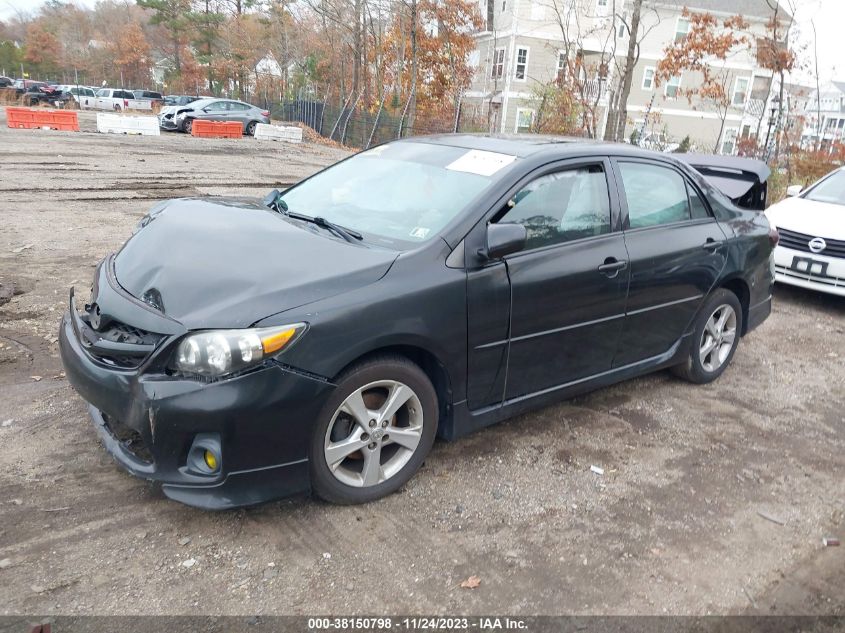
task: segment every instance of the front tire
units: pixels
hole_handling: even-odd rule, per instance
[[[351,504],[373,501],[396,491],[409,480],[420,467],[434,442],[439,417],[438,400],[433,385],[427,376],[418,366],[401,356],[383,356],[354,366],[338,379],[337,387],[320,412],[310,446],[310,464],[312,487],[317,496],[332,503]]]
[[[249,123],[248,124],[246,128],[246,135],[249,136],[255,136],[256,126],[257,128],[257,122],[253,121]]]
[[[193,119],[187,118],[183,123],[182,128],[183,132],[191,136],[192,132]]]
[[[743,326],[741,305],[735,294],[723,288],[719,288],[713,292],[703,305],[696,320],[688,357],[683,363],[673,368],[675,374],[693,383],[704,384],[714,381],[722,374],[730,363],[737,348]]]

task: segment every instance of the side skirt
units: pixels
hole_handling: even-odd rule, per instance
[[[639,376],[669,367],[681,362],[687,353],[691,333],[687,333],[681,338],[665,353],[624,366],[594,375],[507,400],[500,404],[472,411],[468,408],[466,401],[454,404],[452,416],[440,427],[438,435],[449,442],[509,418],[570,398]]]

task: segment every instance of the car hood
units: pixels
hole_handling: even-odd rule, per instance
[[[777,227],[814,236],[838,240],[845,240],[845,206],[831,203],[820,202],[798,197],[790,197],[766,209],[766,215]]]
[[[115,257],[115,276],[121,287],[191,329],[247,327],[268,316],[355,289],[374,282],[385,275],[397,256],[395,252],[342,241],[317,226],[294,224],[254,200],[220,199],[178,199],[156,206],[141,221],[137,230]]]

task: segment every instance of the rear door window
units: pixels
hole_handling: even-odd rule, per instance
[[[627,201],[629,228],[634,229],[685,221],[691,218],[690,207],[686,183],[681,174],[671,168],[653,164],[634,162],[620,162],[619,166]]]

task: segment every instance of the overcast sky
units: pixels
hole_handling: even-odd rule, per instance
[[[799,34],[799,42],[805,47],[804,58],[809,67],[807,72],[797,74],[797,80],[808,83],[813,81],[812,75],[814,62],[813,45],[813,22],[816,28],[820,79],[822,83],[834,78],[845,80],[845,60],[840,61],[845,46],[842,42],[845,23],[845,0],[792,0],[797,6],[795,16]],[[34,14],[43,3],[43,0],[0,0],[0,19],[9,18],[20,12]],[[73,0],[79,4],[85,6],[93,6],[95,0]],[[785,7],[789,4],[786,0],[780,0]],[[690,0],[690,4],[694,5],[696,0]]]

